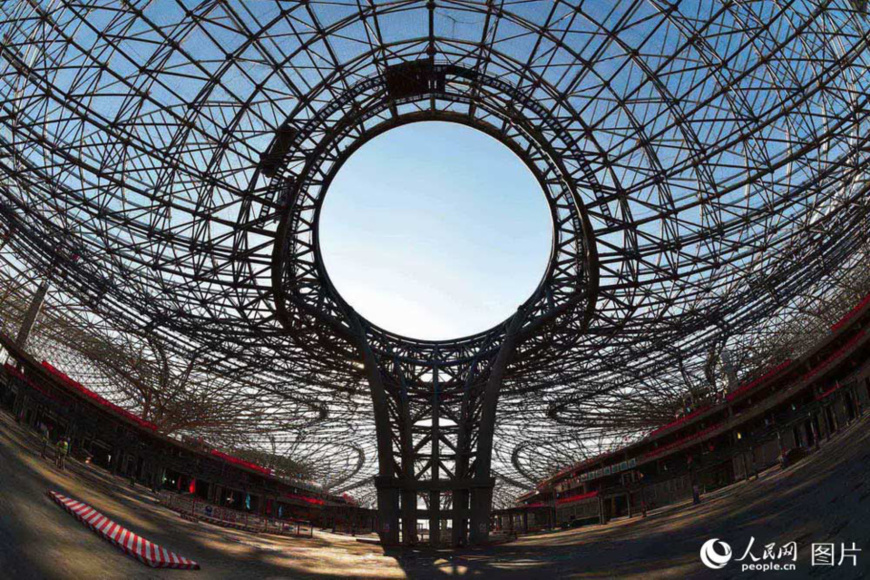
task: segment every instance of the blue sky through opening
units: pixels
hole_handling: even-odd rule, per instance
[[[320,220],[320,242],[325,268],[340,294],[363,316],[388,330],[419,339],[455,338],[485,330],[507,318],[535,290],[544,273],[550,253],[552,225],[547,204],[539,185],[524,163],[501,143],[479,131],[457,124],[438,122],[422,122],[396,128],[370,141],[353,154],[340,170],[325,197]]]

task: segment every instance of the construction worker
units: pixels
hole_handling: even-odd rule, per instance
[[[58,441],[57,446],[57,451],[56,464],[59,469],[63,470],[65,465],[65,459],[69,452],[70,446],[68,438],[64,436]]]

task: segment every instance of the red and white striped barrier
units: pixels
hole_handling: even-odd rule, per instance
[[[52,491],[48,492],[50,498],[104,539],[108,541],[125,553],[154,568],[166,568],[199,570],[200,566],[195,562],[187,559],[165,549],[145,539],[114,522],[87,504],[72,499]]]

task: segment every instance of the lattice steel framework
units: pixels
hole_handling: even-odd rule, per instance
[[[666,417],[683,396],[712,389],[719,379],[719,354],[726,346],[744,374],[776,355],[765,342],[811,304],[825,304],[832,316],[857,292],[844,282],[865,268],[868,224],[868,25],[862,2],[791,1],[626,2],[349,0],[284,2],[60,1],[7,2],[0,7],[0,192],[5,268],[11,276],[51,276],[57,305],[74,302],[87,313],[80,322],[112,321],[106,336],[156,337],[175,359],[219,375],[221,388],[267,412],[285,402],[301,414],[299,424],[264,420],[273,431],[307,449],[348,449],[335,489],[370,489],[374,472],[385,541],[414,541],[417,517],[428,517],[432,531],[452,519],[452,543],[485,542],[494,475],[506,488],[527,486],[553,469],[620,443]],[[488,133],[518,153],[538,179],[551,209],[555,234],[549,269],[536,293],[507,321],[476,336],[433,343],[395,335],[364,320],[334,290],[319,256],[318,214],[330,182],[348,156],[368,140],[396,126],[426,120],[459,122]]]

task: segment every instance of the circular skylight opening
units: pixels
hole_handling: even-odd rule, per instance
[[[364,144],[341,166],[324,199],[319,220],[319,241],[323,264],[336,290],[360,315],[386,330],[417,339],[440,340],[470,335],[489,329],[511,316],[535,291],[547,269],[552,243],[552,221],[548,205],[534,174],[509,148],[487,134],[462,125],[444,122],[420,122],[394,128]]]

